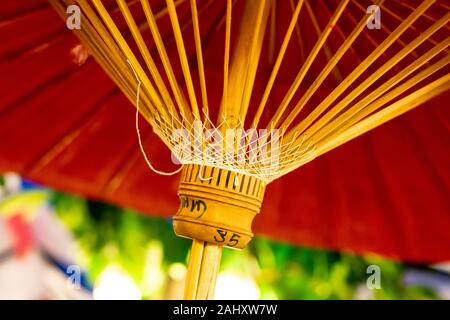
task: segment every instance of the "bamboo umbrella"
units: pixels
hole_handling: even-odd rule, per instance
[[[166,11],[169,15],[185,85],[181,85],[171,74],[171,66],[176,60],[168,57],[154,21],[150,5],[142,0],[142,9],[146,17],[161,60],[162,67],[157,68],[125,1],[118,1],[119,8],[132,35],[125,40],[115,21],[100,1],[94,1],[92,6],[81,0],[85,23],[79,35],[114,80],[135,104],[142,106],[140,110],[166,144],[172,148],[171,133],[182,127],[194,131],[195,120],[199,120],[203,128],[242,128],[249,119],[249,127],[256,128],[266,110],[273,111],[265,127],[282,129],[283,135],[280,158],[284,159],[276,172],[260,163],[232,163],[222,168],[211,164],[211,159],[204,163],[185,163],[179,192],[181,196],[193,196],[203,201],[195,189],[207,183],[225,183],[221,190],[251,190],[253,200],[237,198],[235,194],[225,199],[207,198],[208,207],[229,206],[209,211],[193,223],[181,208],[175,219],[175,229],[179,234],[195,238],[191,255],[186,298],[205,298],[212,294],[221,245],[211,244],[212,239],[224,240],[225,226],[235,231],[225,245],[242,247],[251,237],[250,223],[259,209],[264,187],[267,183],[341,144],[414,107],[426,100],[448,89],[448,76],[443,71],[448,62],[447,51],[448,41],[439,37],[439,33],[448,23],[448,14],[436,19],[429,11],[440,4],[433,1],[414,6],[411,14],[390,32],[386,38],[378,43],[372,38],[378,49],[361,61],[357,61],[353,70],[342,75],[337,64],[365,31],[368,14],[361,12],[361,19],[332,55],[330,33],[343,31],[333,29],[349,2],[344,1],[335,6],[334,13],[325,28],[321,31],[311,4],[301,1],[293,5],[292,16],[277,55],[274,50],[273,30],[276,26],[275,12],[284,10],[278,2],[262,1],[256,6],[228,1],[223,11],[225,35],[223,95],[220,107],[209,109],[203,67],[198,13],[195,1],[191,1],[192,21],[197,67],[190,68],[175,5],[183,5],[183,0],[176,3],[168,0]],[[281,102],[271,109],[267,102],[279,72],[297,23],[300,12],[307,10],[314,27],[319,32],[317,41],[305,58]],[[249,116],[249,110],[258,67],[265,47],[271,71],[265,90]],[[342,80],[331,93],[313,108],[307,104],[330,75]],[[320,61],[319,53],[323,50],[328,59],[318,70],[316,78],[300,97],[296,96],[302,82],[315,62]],[[429,28],[414,40],[405,41],[407,31],[414,31],[414,24],[420,17],[433,21]],[[231,16],[233,11],[242,11],[241,23],[231,59]],[[199,73],[199,94],[195,90],[191,74],[196,68]],[[222,227],[221,231],[208,229],[208,219],[214,219]],[[379,59],[393,46],[399,50],[385,61]],[[227,213],[226,217],[208,216],[211,211]],[[412,64],[402,64],[409,55],[417,58]],[[375,71],[367,76],[366,71],[374,63]],[[167,71],[167,80],[163,79],[158,70]],[[63,13],[64,6],[54,1],[55,6]],[[198,95],[202,98],[202,112],[197,103]],[[211,121],[214,110],[218,113],[216,122]],[[399,69],[395,75],[389,72],[393,66]],[[129,48],[134,39],[138,47]],[[188,92],[188,100],[184,95],[183,89]],[[199,222],[204,226],[200,229],[196,228]],[[143,65],[148,67],[148,73],[143,70]],[[238,212],[237,207],[247,207]],[[361,99],[362,92],[368,95]]]
[[[330,74],[341,77],[337,64],[367,26],[367,19],[373,19],[375,12],[366,12],[332,56],[326,44],[334,26],[343,13],[349,1],[340,2],[293,80],[288,90],[267,124],[268,129],[280,129],[283,134],[281,142],[274,145],[273,136],[264,135],[256,141],[270,147],[270,165],[252,155],[254,141],[249,137],[244,137],[244,144],[229,148],[231,155],[222,161],[223,150],[204,156],[208,146],[203,135],[197,136],[196,132],[212,128],[216,132],[222,133],[229,129],[244,129],[247,121],[254,130],[258,125],[296,25],[304,1],[299,1],[296,5],[278,53],[274,53],[274,42],[269,33],[268,49],[276,56],[268,82],[254,114],[250,116],[248,111],[271,11],[274,18],[279,3],[275,1],[244,2],[239,29],[231,60],[230,56],[233,3],[228,0],[224,11],[225,36],[223,93],[221,102],[217,109],[217,121],[212,120],[208,100],[197,5],[195,0],[189,1],[201,100],[196,92],[184,38],[175,2],[168,0],[166,8],[169,18],[184,80],[184,86],[175,78],[172,67],[176,59],[169,57],[149,1],[141,1],[142,6],[162,68],[158,68],[129,7],[125,0],[117,0],[118,7],[132,36],[126,40],[124,30],[101,1],[76,1],[83,13],[84,25],[78,34],[107,72],[133,101],[146,119],[165,143],[173,151],[177,148],[172,134],[181,128],[188,132],[188,140],[192,145],[187,158],[178,151],[177,158],[184,164],[179,191],[181,202],[180,210],[174,218],[175,232],[179,235],[193,238],[185,295],[185,299],[205,299],[213,295],[222,246],[242,248],[251,240],[251,221],[259,211],[266,184],[316,157],[413,108],[448,89],[449,78],[447,73],[425,84],[421,81],[439,73],[448,63],[447,49],[448,40],[437,41],[429,38],[448,23],[450,14],[443,15],[414,40],[403,44],[400,50],[359,83],[355,81],[420,18],[435,2],[431,1],[417,5],[409,16],[403,21],[362,61],[336,87],[331,93],[303,117],[299,117],[307,103]],[[323,48],[328,60],[314,81],[298,99],[293,99],[308,70]],[[431,48],[376,88],[373,87],[385,74],[426,41],[431,42]],[[310,4],[306,1],[305,8],[309,11],[314,26],[319,29]],[[68,2],[52,1],[61,14]],[[332,105],[349,87],[351,91],[338,102]],[[356,98],[366,91],[367,95],[359,100]],[[161,74],[160,69],[165,70],[166,82]],[[275,17],[270,28],[276,28]],[[242,151],[243,161],[237,159]],[[276,156],[277,166],[272,165]],[[423,66],[419,73],[413,73]],[[437,61],[429,62],[438,56]],[[183,94],[186,89],[188,98]]]

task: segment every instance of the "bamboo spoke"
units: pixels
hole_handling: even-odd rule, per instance
[[[119,46],[129,61],[141,80],[145,89],[149,92],[151,98],[154,106],[165,116],[167,121],[170,121],[170,117],[163,106],[163,104],[159,95],[156,91],[142,68],[139,63],[134,54],[123,37],[112,19],[104,7],[100,0],[92,0],[93,4],[109,30],[113,35]]]
[[[256,128],[259,122],[261,116],[265,107],[272,88],[279,71],[282,62],[285,54],[295,26],[297,25],[297,22],[303,2],[303,0],[299,0],[295,9],[289,25],[284,38],[280,49],[275,63],[268,81],[258,108],[254,116],[253,124],[253,128]]]
[[[331,150],[348,141],[355,138],[400,115],[420,105],[426,101],[450,89],[450,73],[417,90],[406,97],[394,103],[389,106],[356,124],[347,130],[333,137],[318,148],[318,155],[320,155]]]
[[[277,20],[276,21],[277,12],[277,8],[276,4],[277,4],[276,0],[272,0],[271,6],[270,17],[270,28],[269,47],[268,60],[268,64],[271,65],[273,64],[274,60],[276,41],[276,26]]]
[[[349,0],[344,0],[340,2],[338,7],[329,21],[327,25],[304,63],[301,68],[277,110],[275,114],[271,119],[270,123],[275,124],[279,121],[296,92],[303,80],[310,67],[323,46],[332,30],[332,26],[334,26],[339,18],[342,14]],[[276,127],[275,125],[270,127]]]
[[[385,6],[382,6],[381,9],[384,12],[386,12],[399,22],[403,21],[403,18],[401,17],[392,10]],[[420,35],[420,33],[418,29],[413,25],[411,27],[410,25],[410,30],[414,32],[418,35]],[[438,42],[432,38],[426,39],[433,45],[437,45]],[[424,13],[421,15],[425,17],[427,15]]]
[[[254,5],[254,3],[246,2],[240,32],[240,36],[236,45],[230,70],[229,69],[227,95],[226,97],[227,105],[222,104],[219,113],[219,123],[226,120],[230,127],[234,127],[241,123],[246,113],[252,87],[255,79],[256,71],[260,56],[264,31],[267,21],[270,5],[270,0],[257,1],[258,5]]]
[[[116,83],[120,86],[124,87],[128,98],[134,103],[136,94],[136,87],[135,80],[127,65],[123,54],[99,19],[95,13],[87,3],[83,1],[78,2],[87,18],[83,27],[90,31],[82,37],[93,51],[97,53],[96,57],[99,61],[110,74],[115,75]],[[144,103],[144,107],[141,110],[143,115],[148,121],[152,121],[158,112],[155,108],[152,102],[150,102],[145,92],[143,92],[141,97]],[[125,72],[122,70],[128,70]]]
[[[256,32],[252,38],[252,43],[250,49],[250,53],[248,57],[247,64],[245,72],[245,77],[242,95],[242,99],[240,103],[239,117],[240,123],[244,123],[250,101],[251,94],[253,89],[257,68],[259,64],[261,51],[265,28],[268,18],[268,13],[270,6],[270,1],[266,0],[260,0],[263,2],[259,7],[256,23],[255,28]]]
[[[189,66],[183,39],[177,15],[175,5],[173,0],[166,0],[167,5],[176,43],[178,51],[180,61],[186,85],[190,102],[193,115],[195,119],[200,119],[200,116],[195,92]]]
[[[297,22],[295,25],[295,29],[297,38],[297,42],[299,47],[300,52],[301,62],[303,62],[305,61],[305,57],[304,46],[302,38],[298,19],[297,18]],[[296,5],[294,4],[294,0],[289,0],[292,12],[294,13],[296,8]],[[298,0],[301,1],[303,0]]]
[[[206,118],[209,115],[208,102],[205,76],[202,49],[200,30],[198,18],[198,14],[197,9],[196,0],[190,0],[193,25],[195,42],[196,52],[197,58],[198,70],[200,81],[200,85],[202,98],[203,112]]]
[[[447,41],[441,45],[431,50],[425,55],[417,61],[411,64],[400,73],[381,86],[341,115],[334,121],[328,125],[323,124],[321,131],[314,136],[315,140],[319,141],[325,136],[338,128],[346,128],[374,111],[374,106],[382,106],[381,102],[388,99],[393,99],[443,67],[448,63],[449,57],[442,59],[434,65],[424,70],[403,84],[383,96],[387,91],[438,54],[443,50],[450,45],[450,39],[447,39]],[[375,100],[379,102],[372,103],[376,98],[382,97],[384,100]]]
[[[141,2],[143,9],[145,15],[147,20],[156,46],[171,87],[176,101],[183,119],[185,119],[189,122],[192,122],[192,116],[190,112],[186,102],[183,96],[181,89],[178,84],[171,65],[170,61],[161,36],[157,26],[155,17],[153,13],[149,4],[148,0],[142,0]]]
[[[316,78],[313,83],[295,106],[292,111],[284,121],[280,127],[285,130],[288,128],[295,118],[301,111],[309,100],[327,77],[331,71],[337,64],[353,43],[366,26],[367,22],[367,16],[365,16],[358,24],[337,51],[324,68]],[[383,2],[382,0],[377,2],[379,4]],[[278,127],[277,122],[274,127]]]
[[[306,0],[305,1],[305,3],[307,11],[310,17],[315,31],[318,37],[320,36],[321,30],[319,24],[315,15],[308,1]],[[335,66],[331,71],[337,82],[342,81],[342,76],[337,66]],[[332,53],[330,49],[326,43],[325,43],[323,47],[324,52],[328,61],[332,59]]]
[[[434,1],[430,0],[431,1],[424,2],[396,28],[394,32],[389,35],[378,47],[377,50],[374,51],[360,64],[318,105],[312,112],[288,133],[288,138],[290,138],[294,132],[302,132],[314,122],[329,106],[335,100],[368,68],[371,64],[377,60],[379,56],[393,44],[408,28],[413,23],[418,19],[423,12],[431,6]]]
[[[230,49],[231,27],[232,5],[232,0],[227,0],[226,15],[226,21],[225,42],[224,63],[224,67],[223,90],[222,97],[221,110],[225,110],[228,105],[228,87],[229,71]]]
[[[379,68],[352,91],[329,111],[311,126],[311,130],[307,130],[307,134],[310,135],[320,128],[324,126],[328,121],[339,113],[355,99],[386,73],[389,70],[424,42],[430,36],[444,26],[450,19],[450,13],[447,14],[424,32],[417,38],[409,44],[388,61]],[[445,50],[448,46],[448,39],[431,50],[432,54],[441,52],[441,50]],[[418,67],[418,62],[423,60],[428,56],[426,54],[412,63],[409,67]],[[410,68],[406,68],[399,73],[393,78],[390,79],[389,84],[394,79],[403,73],[407,73]]]
[[[138,28],[129,10],[125,0],[117,0],[120,9],[133,36],[142,56],[143,56],[145,62],[162,97],[164,101],[164,104],[168,107],[170,115],[175,118],[179,121],[180,120],[174,106],[173,102],[162,78],[146,45]]]

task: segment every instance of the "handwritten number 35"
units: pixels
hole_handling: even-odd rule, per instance
[[[217,235],[214,236],[214,240],[218,243],[223,243],[227,241],[227,238],[228,232],[220,229],[217,229]],[[234,232],[230,238],[229,238],[227,243],[225,244],[228,246],[233,247],[237,245],[239,241],[240,237],[240,235],[235,233]]]

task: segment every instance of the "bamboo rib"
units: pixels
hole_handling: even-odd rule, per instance
[[[160,17],[161,17],[168,14],[168,11],[167,6],[156,13],[155,14],[154,16],[157,21]],[[175,1],[175,7],[177,7],[186,1],[187,0],[177,0],[179,1]]]
[[[422,13],[431,6],[434,0],[429,0],[431,1],[424,2],[395,29],[377,48],[378,49],[374,51],[360,64],[318,105],[309,115],[287,133],[287,139],[291,138],[294,132],[302,132],[328,108],[330,104],[338,98],[373,62],[398,39],[409,26],[420,17],[421,13]]]
[[[365,32],[364,35],[366,38],[375,49],[378,45],[378,44],[372,36],[370,32]],[[346,13],[347,17],[354,23],[356,24],[357,22],[356,18],[353,16],[351,12],[347,10]],[[362,62],[362,61],[358,55],[357,55],[355,50],[352,48],[355,52],[355,56],[359,57],[358,58],[358,64]],[[386,52],[384,52],[383,55],[384,57],[388,58],[388,56]],[[398,67],[395,67],[397,71],[399,71]],[[345,39],[345,36],[344,37]]]
[[[179,19],[181,34],[184,34],[185,32],[189,32],[189,28],[193,23],[192,19],[192,15],[190,19],[185,18],[182,25],[180,20]],[[206,12],[210,6],[210,5],[214,3],[214,0],[204,0],[206,1],[202,1],[201,0],[202,6],[198,8],[198,17],[199,19],[202,14],[202,13]],[[176,45],[175,41],[175,37],[166,37],[170,35],[169,34],[165,34],[166,39],[164,39],[166,47],[170,47],[174,44]],[[190,64],[190,62],[192,58],[192,56],[187,58]],[[173,28],[172,30],[172,36],[173,34]],[[195,42],[194,44],[194,49],[195,47]]]
[[[136,92],[135,80],[132,76],[131,72],[119,72],[122,70],[129,70],[129,66],[126,65],[124,56],[99,19],[88,3],[84,1],[79,1],[78,3],[87,17],[85,20],[84,27],[87,31],[84,38],[87,42],[93,44],[89,48],[96,50],[97,48],[97,58],[102,65],[112,74],[118,76],[112,78],[117,80],[118,85],[126,86],[127,96],[134,104]],[[149,100],[145,92],[143,92],[141,97],[144,103],[144,107],[142,109],[142,113],[147,120],[151,122],[154,119],[157,112],[153,105]],[[152,109],[151,112],[148,108]],[[81,32],[77,32],[81,35]]]
[[[341,38],[342,36],[343,41],[345,41],[346,35],[342,29],[342,26],[338,23],[335,27],[335,29],[339,35]],[[356,62],[360,63],[362,61],[361,60],[354,47],[353,46],[349,48],[349,52],[351,52],[352,53],[354,57]],[[351,15],[349,9],[345,11],[347,17],[348,17],[352,20],[350,21],[356,25],[358,24],[357,20]],[[328,6],[321,2],[321,6],[331,17],[332,13],[328,7]],[[365,35],[368,33],[364,33]]]
[[[110,35],[106,30],[89,5],[87,1],[78,1],[78,4],[81,6],[83,13],[87,14],[88,18],[83,20],[83,27],[84,33],[78,30],[74,30],[80,38],[93,52],[94,56],[104,69],[117,84],[131,102],[135,104],[136,94],[136,89],[135,78],[129,70],[129,66],[125,62],[125,58]],[[140,110],[144,117],[150,122],[156,120],[161,121],[158,110],[154,109],[147,97],[144,87],[141,91],[141,99],[143,103]],[[164,9],[157,13],[158,18],[164,16]],[[66,6],[72,2],[66,1]],[[153,111],[148,112],[149,106]],[[114,12],[120,10],[118,7]],[[95,26],[91,25],[91,21]]]
[[[161,36],[157,25],[155,17],[153,13],[149,4],[148,0],[141,0],[142,7],[148,23],[154,41],[169,82],[176,101],[179,107],[179,110],[183,119],[185,119],[188,123],[192,123],[193,119],[186,102],[183,96],[182,91],[178,84],[175,76],[167,53]]]
[[[285,96],[284,98],[270,122],[272,124],[278,123],[278,122],[285,111],[288,105],[294,96],[310,67],[323,46],[332,30],[332,26],[336,24],[337,21],[342,14],[349,0],[344,0],[340,2],[338,7],[329,21],[327,25],[311,51]],[[269,127],[277,127],[272,125]]]
[[[226,15],[226,21],[225,42],[224,63],[224,67],[223,90],[222,97],[221,110],[225,110],[228,103],[228,89],[229,67],[230,49],[231,27],[232,4],[232,0],[227,0]]]
[[[399,0],[398,3],[404,7],[412,11],[414,10],[414,7],[402,0]],[[425,18],[433,23],[437,21],[437,19],[436,19],[430,15],[426,13],[424,13],[423,16]],[[448,30],[450,30],[450,26],[448,26],[444,27]]]
[[[416,107],[428,100],[450,89],[450,73],[417,90],[406,97],[398,101],[349,128],[347,131],[343,132],[329,140],[318,148],[318,155],[323,154],[335,148],[344,143],[361,135],[366,132],[371,130],[384,123]]]
[[[363,109],[348,119],[344,122],[339,125],[345,129],[356,123],[361,120],[368,115],[379,109],[381,107],[388,102],[396,98],[416,85],[433,74],[438,71],[445,66],[450,62],[450,56],[447,56],[430,67],[424,70],[401,85],[397,87],[373,102]],[[351,112],[354,113],[354,110]]]
[[[381,29],[382,30],[388,35],[392,33],[393,31],[388,26],[384,25]],[[366,8],[357,1],[352,0],[354,1],[353,2],[361,11],[365,12],[366,10]],[[405,48],[406,44],[401,38],[400,38],[396,40],[398,44]],[[418,56],[419,55],[415,52],[413,52],[412,55],[417,58]],[[375,47],[377,47],[377,44],[375,44]]]
[[[297,23],[295,24],[295,28],[297,39],[298,44],[300,52],[301,62],[304,62],[305,60],[305,55],[302,38],[301,35],[300,27],[298,23],[299,22],[297,18]],[[293,0],[289,0],[292,12],[293,14],[295,11],[296,5],[295,5]],[[300,1],[304,1],[302,0],[297,0]]]
[[[350,47],[359,35],[365,28],[367,23],[367,16],[366,16],[360,20],[360,21],[349,36],[345,40],[327,64],[309,87],[298,103],[295,106],[280,126],[278,126],[278,123],[275,123],[275,127],[279,127],[285,130],[289,127],[295,118],[301,111],[309,100],[320,86]],[[380,4],[385,0],[381,0],[376,3]]]
[[[305,1],[306,8],[312,22],[313,26],[314,29],[317,35],[317,37],[320,37],[321,31],[316,17],[308,1],[306,0]],[[338,68],[338,66],[335,66],[331,71],[334,77],[338,82],[342,81],[342,75]],[[332,53],[330,49],[326,43],[325,43],[323,47],[324,52],[327,59],[330,60],[332,59]]]
[[[275,63],[271,73],[257,110],[254,116],[253,124],[253,128],[256,128],[259,122],[261,116],[265,107],[272,88],[279,71],[282,62],[289,43],[293,32],[294,28],[297,24],[298,19],[303,2],[303,0],[299,0],[295,9],[281,46]]]
[[[319,147],[315,151],[315,156],[300,162],[293,160],[289,166],[285,169],[285,167],[281,168],[282,171],[288,172],[299,166],[307,163],[316,157],[328,152],[346,142],[357,137],[390,120],[418,106],[428,100],[450,89],[450,83],[449,74],[420,89],[404,98],[388,106],[364,119],[367,116],[382,106],[387,102],[401,95],[404,91],[418,83],[450,62],[448,57],[434,65],[433,70],[427,69],[419,75],[412,79],[405,85],[399,88],[371,104],[368,108],[363,109],[364,112],[353,118],[351,122],[344,122],[343,128],[335,128],[335,130],[330,130],[330,136],[318,142]],[[387,117],[380,117],[381,114],[387,112],[391,114]],[[391,109],[391,111],[386,110]]]
[[[276,42],[276,17],[277,13],[276,0],[272,0],[270,15],[270,33],[269,42],[268,65],[272,65],[274,61],[275,50]]]
[[[447,48],[450,44],[450,38],[447,38],[445,41],[429,51],[420,58],[412,63],[407,67],[379,87],[334,120],[332,122],[328,122],[344,108],[336,108],[336,110],[327,114],[319,121],[307,131],[307,134],[312,135],[315,140],[319,141],[334,128],[338,128],[354,114],[364,108],[377,98],[392,88],[437,55]]]
[[[108,69],[115,74],[122,75],[119,71],[120,69],[115,70],[113,66],[125,66],[123,54],[122,54],[112,38],[108,37],[108,33],[95,14],[85,2],[81,2],[80,4],[85,15],[85,26],[86,33],[83,33],[78,30],[74,31],[89,45],[90,49],[99,54],[99,58],[105,65],[109,67]],[[105,55],[105,50],[109,45],[111,49],[111,55]],[[127,83],[132,77],[126,77],[118,79],[124,81],[121,83]],[[130,80],[130,84],[126,87],[130,89],[129,92],[132,92],[133,84],[132,86]],[[98,25],[97,32],[95,30],[92,24]],[[63,4],[68,5],[66,0]]]
[[[265,28],[267,21],[269,5],[269,0],[257,1],[258,5],[254,5],[254,3],[246,2],[239,36],[234,53],[228,76],[227,100],[227,104],[222,104],[219,113],[218,124],[226,121],[229,127],[235,127],[242,123],[242,117],[246,111],[245,105],[252,87],[260,54],[262,44],[263,34],[261,30]]]
[[[195,119],[200,119],[199,109],[191,75],[188,61],[181,31],[176,11],[175,5],[173,0],[166,0],[168,10],[173,30],[179,57],[180,62],[186,85],[190,102],[191,108]]]
[[[267,0],[260,0],[262,4],[259,7],[256,23],[256,25],[252,26],[255,30],[255,34],[252,38],[252,44],[250,48],[250,54],[249,54],[245,76],[242,98],[240,102],[239,118],[239,122],[243,124],[245,120],[255,79],[257,70],[259,64],[263,41],[264,37],[264,33],[268,18],[268,14],[271,2]]]
[[[374,72],[329,111],[311,126],[311,130],[307,130],[307,134],[310,135],[320,128],[324,126],[326,122],[343,110],[347,106],[362,93],[380,78],[389,70],[398,63],[430,37],[434,33],[443,27],[450,19],[450,13],[448,13],[425,31],[420,36],[410,43],[403,49]],[[445,41],[434,48],[442,48],[446,49],[448,41]],[[418,61],[417,60],[411,64],[416,66]],[[397,76],[403,72],[402,70]],[[423,58],[422,56],[419,60]]]
[[[442,2],[437,2],[437,5],[447,10],[450,10],[450,6]]]
[[[403,18],[387,7],[385,6],[381,6],[381,10],[383,10],[383,12],[386,12],[399,22],[403,21]],[[410,30],[414,32],[419,35],[420,35],[420,33],[417,28],[413,25],[411,27],[410,25]],[[437,41],[432,38],[430,38],[426,40],[428,41],[433,45],[437,45],[438,43]],[[425,17],[425,13],[424,13],[421,15]]]
[[[139,78],[142,82],[144,87],[149,93],[154,106],[162,115],[165,120],[169,123],[171,118],[167,111],[164,107],[161,99],[142,68],[139,63],[134,54],[123,37],[112,19],[100,0],[92,0],[92,2],[105,24],[113,36],[119,46],[129,61],[136,72]]]
[[[208,102],[205,76],[203,59],[202,50],[200,30],[198,18],[198,14],[197,9],[196,0],[190,0],[192,16],[194,34],[196,51],[198,70],[200,80],[200,84],[202,99],[203,112],[205,116],[205,121],[209,114]]]
[[[83,33],[78,30],[74,30],[74,31],[80,39],[84,46],[88,47],[93,53],[99,59],[101,63],[106,69],[107,74],[114,79],[116,79],[116,82],[120,88],[124,91],[127,97],[131,98],[130,92],[132,87],[127,85],[126,81],[121,76],[121,74],[117,73],[111,66],[111,64],[107,57],[101,56],[101,51],[98,46],[104,42],[102,41],[98,44],[90,40],[87,34]],[[66,18],[65,4],[63,0],[49,0],[49,2],[54,8],[57,12],[62,18]],[[86,19],[86,29],[90,28],[90,23],[88,19]]]
[[[176,120],[180,121],[178,114],[174,108],[174,104],[171,98],[169,93],[166,88],[165,84],[157,68],[151,55],[133,18],[127,4],[124,0],[116,0],[122,13],[129,28],[130,29],[141,54],[148,68],[159,91],[164,101],[164,104],[168,107],[170,115],[176,119]]]

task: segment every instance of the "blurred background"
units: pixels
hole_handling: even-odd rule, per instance
[[[173,232],[170,219],[151,217],[135,211],[85,199],[81,197],[54,191],[22,179],[16,174],[9,173],[0,176],[0,297],[4,299],[178,299],[182,298],[190,240],[176,237]],[[450,282],[449,265],[443,264],[430,266],[404,264],[374,255],[359,256],[349,252],[336,252],[296,246],[257,236],[244,251],[224,250],[221,269],[217,284],[216,299],[450,299]]]

